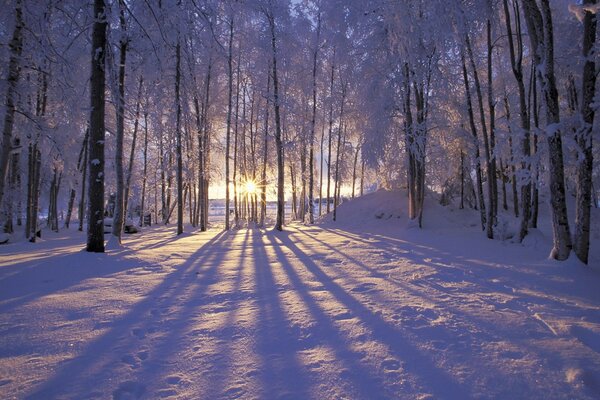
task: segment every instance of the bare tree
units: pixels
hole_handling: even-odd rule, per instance
[[[23,44],[23,35],[22,33],[24,26],[22,14],[22,7],[21,0],[17,0],[15,6],[15,25],[12,38],[9,44],[10,54],[9,64],[8,68],[7,89],[5,101],[6,108],[3,127],[2,140],[2,144],[0,150],[0,205],[1,207],[5,191],[5,184],[7,176],[10,155],[10,151],[12,147],[12,134],[14,122],[16,90],[20,75],[20,61]]]
[[[595,94],[596,76],[596,58],[592,54],[596,39],[597,13],[584,9],[583,57],[585,61],[583,70],[582,87],[581,120],[583,124],[577,133],[576,138],[580,153],[577,166],[577,189],[575,231],[573,249],[579,259],[587,264],[588,260],[590,229],[590,216],[592,185],[593,155],[592,129],[595,111],[593,105]],[[583,3],[584,7],[597,5],[597,0],[585,0]]]
[[[86,251],[91,252],[104,252],[104,226],[103,222],[104,212],[104,179],[105,157],[104,153],[105,135],[104,119],[105,111],[105,70],[106,36],[107,26],[105,4],[104,0],[94,0],[94,22],[92,34],[90,94],[91,101],[89,155],[89,168],[90,178],[88,194],[89,202],[87,240]]]
[[[550,256],[558,260],[566,260],[569,256],[572,246],[566,206],[562,141],[560,126],[560,113],[554,66],[554,46],[552,17],[549,0],[540,0],[540,8],[535,0],[522,0],[522,4],[538,76],[542,84],[542,89],[546,105],[546,118],[549,125],[546,129],[548,143],[549,163],[549,180],[552,215],[553,237],[553,247]]]

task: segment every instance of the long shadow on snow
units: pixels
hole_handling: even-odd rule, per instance
[[[102,253],[89,253],[82,251],[60,255],[53,254],[50,249],[47,256],[30,261],[31,265],[23,266],[23,263],[2,267],[2,274],[0,278],[0,313],[6,313],[22,305],[42,297],[62,291],[81,283],[87,279],[100,278],[131,269],[148,266],[151,264],[135,259],[122,257],[123,253],[115,256]]]
[[[380,316],[375,314],[343,289],[306,254],[295,245],[289,238],[286,233],[276,235],[282,241],[282,245],[294,253],[310,273],[314,275],[333,296],[364,323],[371,331],[374,338],[389,347],[396,357],[403,361],[407,372],[412,373],[423,388],[431,391],[434,397],[441,398],[450,393],[457,398],[467,398],[469,395],[466,388],[455,380],[445,371],[435,365],[431,359],[402,339],[403,335],[401,331],[390,325]]]
[[[376,393],[381,396],[381,391],[384,386],[381,376],[374,374],[371,367],[360,362],[364,355],[359,352],[351,350],[348,341],[343,335],[339,328],[334,325],[332,316],[328,315],[310,293],[298,272],[284,252],[284,248],[294,250],[278,242],[286,232],[280,233],[268,233],[267,237],[276,254],[278,263],[283,269],[293,288],[308,309],[315,323],[310,329],[310,334],[305,338],[300,337],[294,350],[303,350],[322,345],[326,345],[335,352],[336,360],[344,366],[344,374],[354,392],[353,396],[360,395],[360,398],[370,399]],[[300,258],[298,262],[305,263],[304,258]],[[392,396],[392,393],[386,393],[387,396]]]
[[[110,329],[87,345],[80,355],[64,363],[50,379],[36,387],[25,397],[30,399],[65,398],[87,398],[106,394],[100,391],[89,392],[97,387],[102,388],[114,385],[117,377],[113,376],[115,366],[121,362],[123,354],[127,354],[138,345],[139,339],[143,339],[146,333],[153,331],[153,311],[162,304],[167,306],[180,300],[179,295],[188,288],[190,277],[198,281],[198,285],[204,288],[214,279],[220,258],[224,257],[230,237],[225,233],[220,233],[202,246],[173,272],[166,276],[162,282],[146,294],[145,298],[134,305],[126,314],[114,321]],[[127,380],[114,392],[114,396],[130,388],[140,395],[145,389],[144,385]],[[212,260],[210,268],[203,271],[197,277],[193,272]],[[162,365],[155,365],[158,370]],[[182,314],[181,318],[188,317]]]
[[[197,276],[191,275],[180,283],[179,291],[173,300],[170,295],[159,298],[155,308],[166,310],[172,305],[177,305],[177,309],[168,313],[167,325],[161,330],[167,333],[151,343],[148,357],[115,392],[125,392],[128,386],[146,390],[150,384],[154,390],[148,395],[162,397],[174,394],[173,384],[167,381],[174,378],[177,383],[191,384],[177,374],[178,370],[169,371],[170,364],[179,362],[197,346],[200,350],[208,344],[204,339],[208,336],[220,345],[213,355],[207,355],[205,351],[200,356],[192,355],[193,360],[198,359],[199,367],[208,374],[202,377],[210,383],[201,388],[207,392],[203,393],[198,392],[194,393],[195,397],[210,399],[227,398],[228,394],[223,390],[227,382],[225,377],[232,360],[230,348],[236,334],[235,329],[231,329],[232,322],[239,307],[234,303],[244,301],[248,298],[239,294],[244,257],[248,244],[249,233],[246,232],[241,248],[242,253],[235,274],[233,288],[226,292],[221,289],[217,295],[208,292],[209,286],[216,283],[222,285],[224,280],[218,269],[232,250],[238,249],[230,247],[239,231],[233,231],[226,234],[226,238],[210,244],[204,249],[206,253],[195,262],[200,267],[209,266],[200,270]],[[203,311],[199,308],[214,305],[228,309],[226,321],[221,329],[212,330],[195,328],[193,324],[195,317],[203,318]],[[165,376],[169,372],[173,372],[172,376]],[[192,374],[199,371],[185,371]]]
[[[577,271],[570,271],[557,265],[546,265],[534,267],[525,264],[519,268],[505,265],[497,260],[491,261],[484,259],[469,258],[469,254],[455,255],[451,243],[436,244],[435,248],[426,244],[418,243],[419,238],[404,239],[386,236],[379,233],[371,233],[326,229],[331,233],[352,237],[348,234],[361,235],[378,242],[388,248],[403,246],[417,246],[425,251],[421,252],[402,253],[402,257],[413,262],[433,267],[436,271],[436,277],[448,282],[467,280],[481,289],[483,293],[490,292],[485,288],[491,288],[497,292],[511,296],[518,296],[521,303],[525,302],[533,304],[550,304],[555,308],[576,312],[581,310],[581,304],[595,305],[600,303],[600,291],[590,290],[591,286],[598,287],[590,282],[600,282],[600,275],[594,270],[582,268]],[[430,278],[421,283],[452,295],[448,289],[435,284]],[[591,297],[577,296],[573,298],[573,293],[584,294]],[[574,272],[583,275],[584,279],[580,276],[573,275]],[[493,241],[485,245],[496,245]],[[518,307],[517,311],[524,311],[522,307]]]
[[[285,266],[285,261],[278,256],[275,264],[270,262],[262,239],[261,232],[253,229],[253,240],[261,243],[255,246],[255,270],[256,290],[258,294],[259,313],[257,333],[257,351],[262,360],[260,378],[262,382],[262,388],[261,398],[291,398],[306,399],[310,397],[307,391],[309,381],[306,372],[300,364],[296,355],[301,338],[291,327],[282,306],[272,269],[280,263]]]

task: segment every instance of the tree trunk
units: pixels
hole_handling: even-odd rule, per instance
[[[313,80],[312,103],[312,112],[311,125],[309,161],[309,205],[308,203],[309,211],[309,223],[314,225],[314,150],[315,130],[317,106],[317,76],[318,54],[320,43],[321,21],[321,14],[319,10],[317,17],[317,35],[314,52],[313,53],[313,67],[312,76]]]
[[[331,175],[331,167],[332,147],[333,125],[333,95],[334,83],[335,61],[335,48],[334,50],[334,55],[332,59],[331,73],[330,88],[330,102],[329,119],[328,142],[327,175],[327,199],[326,212],[329,213],[330,211],[330,197]]]
[[[482,93],[476,65],[471,46],[469,37],[467,35],[466,40],[467,49],[473,74],[479,109],[479,114],[481,125],[484,144],[484,152],[486,163],[486,171],[488,195],[488,202],[486,222],[486,233],[488,238],[492,239],[494,236],[493,228],[495,221],[495,216],[493,212],[493,179],[496,179],[492,175],[493,169],[491,165],[491,154],[490,141],[488,135],[487,126],[484,109]]]
[[[84,168],[84,162],[85,164],[84,155],[85,151],[88,144],[89,134],[89,128],[86,130],[82,146],[78,157],[77,166],[77,172],[81,173]],[[65,226],[68,230],[69,227],[75,200],[76,194],[76,190],[74,186],[70,192],[67,213],[65,221]]]
[[[515,217],[519,218],[519,199],[517,187],[516,162],[514,156],[513,144],[512,135],[512,131],[510,128],[510,121],[511,117],[510,108],[507,96],[505,94],[504,101],[506,118],[509,123],[509,138],[508,136],[509,149],[511,176],[511,182],[513,198],[513,210]]]
[[[177,165],[176,169],[177,191],[177,235],[183,234],[183,211],[184,205],[183,182],[183,170],[182,149],[181,114],[180,82],[181,80],[181,50],[180,39],[178,35],[178,39],[176,47],[176,69],[175,90],[176,112],[176,159]]]
[[[89,204],[88,219],[87,245],[86,250],[90,252],[104,252],[104,176],[105,158],[104,154],[105,134],[104,120],[105,110],[105,62],[107,21],[105,17],[106,13],[104,0],[94,0],[94,13],[95,21],[93,26],[92,39],[90,94],[91,100],[90,127],[89,156],[89,166],[90,179],[88,193]]]
[[[473,110],[468,77],[464,53],[461,52],[461,57],[463,74],[463,78],[467,103],[467,108],[472,136],[475,149],[476,178],[477,180],[477,195],[479,202],[479,207],[481,219],[481,225],[483,231],[485,229],[486,221],[486,214],[485,203],[483,195],[482,173],[481,168],[480,156],[479,141],[477,133],[477,129],[475,124]]]
[[[147,120],[148,113],[146,108],[144,111],[144,136],[143,159],[142,186],[141,196],[140,215],[139,225],[141,228],[144,224],[145,210],[145,202],[147,179],[147,170],[148,148],[148,118]]]
[[[336,159],[335,167],[334,196],[334,200],[333,221],[337,221],[337,209],[339,202],[339,196],[341,183],[340,164],[340,158],[342,150],[342,129],[346,130],[344,119],[344,109],[346,98],[346,94],[347,84],[343,82],[342,87],[342,93],[340,109],[340,117],[339,122],[337,142]]]
[[[358,157],[360,149],[361,148],[358,144],[355,152],[353,165],[352,184],[352,192],[351,197],[354,198],[355,196],[355,190],[357,174],[357,167]]]
[[[2,201],[4,197],[5,185],[8,169],[10,155],[10,151],[12,147],[12,134],[14,122],[16,90],[20,75],[20,62],[23,44],[22,32],[24,25],[22,15],[22,7],[21,0],[17,0],[15,7],[15,25],[12,38],[9,44],[10,56],[8,70],[5,114],[4,119],[2,139],[2,144],[0,148],[0,208],[2,205]]]
[[[136,106],[134,125],[133,133],[132,138],[132,143],[129,156],[128,168],[127,172],[127,176],[125,184],[124,201],[124,208],[123,206],[125,221],[128,212],[129,196],[134,163],[134,159],[137,140],[137,135],[139,126],[139,122],[141,102],[143,80],[143,76],[140,76],[138,91],[138,96]]]
[[[564,168],[558,96],[554,71],[554,50],[552,16],[548,0],[541,0],[541,10],[535,0],[522,0],[523,9],[528,28],[532,51],[537,67],[538,76],[543,84],[542,88],[546,104],[547,134],[549,157],[549,180],[552,214],[553,238],[553,248],[549,257],[559,260],[565,260],[569,257],[572,247],[566,204],[564,176]]]
[[[498,196],[497,173],[497,165],[495,151],[495,103],[493,93],[493,69],[492,58],[493,50],[491,30],[491,22],[488,17],[487,24],[487,53],[488,95],[489,124],[490,142],[490,166],[491,187],[492,191],[489,197],[490,201],[490,206],[493,224],[496,225],[498,210]]]
[[[465,178],[464,169],[465,169],[464,164],[464,153],[461,148],[460,155],[460,175],[459,173],[460,179],[460,204],[459,209],[464,209],[464,182]]]
[[[271,37],[272,51],[273,84],[274,88],[274,99],[275,121],[276,133],[275,137],[277,154],[278,177],[277,184],[277,216],[275,230],[282,231],[285,217],[284,178],[285,173],[284,168],[284,160],[282,136],[280,112],[279,89],[279,84],[277,66],[277,59],[276,36],[274,15],[270,14],[266,14],[269,21]]]
[[[267,171],[268,149],[269,116],[269,103],[270,89],[271,75],[269,71],[267,79],[267,88],[266,92],[267,94],[265,104],[264,134],[263,160],[262,163],[261,189],[261,210],[260,225],[264,226],[265,222],[267,206],[267,180],[266,175]]]
[[[577,186],[575,232],[573,249],[579,259],[584,263],[588,263],[590,228],[590,215],[592,186],[593,154],[592,128],[595,114],[593,105],[595,93],[596,77],[596,68],[595,57],[590,55],[594,48],[596,39],[597,14],[586,10],[584,20],[583,49],[583,58],[585,62],[583,69],[581,115],[583,126],[577,131],[576,140],[581,153],[577,165]],[[583,5],[596,5],[598,0],[584,0]]]
[[[112,228],[112,235],[116,238],[118,243],[121,244],[121,239],[126,210],[124,210],[124,182],[123,159],[124,123],[125,93],[125,69],[127,49],[128,45],[124,12],[124,0],[119,0],[119,4],[120,12],[119,16],[121,33],[118,84],[118,97],[116,103],[116,136],[115,159],[116,181],[116,190],[115,205]]]
[[[523,50],[522,41],[521,22],[517,7],[515,7],[516,37],[517,42],[515,47],[509,9],[507,0],[503,0],[504,9],[508,38],[512,70],[518,85],[521,126],[523,133],[522,143],[523,159],[521,163],[522,174],[526,180],[521,187],[521,223],[519,233],[519,241],[521,242],[527,234],[531,216],[531,197],[530,160],[531,156],[530,143],[530,121],[526,101],[526,96],[522,66]]]
[[[227,111],[226,134],[225,163],[225,190],[226,194],[225,203],[225,229],[226,231],[230,229],[230,219],[229,215],[230,199],[230,187],[229,189],[230,181],[230,153],[231,131],[231,125],[233,102],[232,104],[233,82],[233,48],[234,26],[233,15],[230,20],[229,44],[228,49],[227,68],[228,74],[228,102]]]

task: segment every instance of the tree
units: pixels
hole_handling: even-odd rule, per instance
[[[561,130],[560,123],[560,112],[554,65],[554,44],[552,16],[549,0],[540,0],[540,7],[535,0],[522,0],[522,4],[531,44],[533,55],[537,69],[536,73],[543,84],[542,88],[546,106],[546,117],[548,124],[546,130],[549,158],[549,180],[552,215],[553,239],[553,248],[549,257],[559,260],[566,260],[569,256],[572,246],[566,206],[564,175],[564,167]]]
[[[596,77],[596,58],[593,54],[596,38],[597,12],[586,8],[586,6],[597,6],[597,0],[585,0],[583,4],[584,8],[583,56],[584,62],[582,84],[581,121],[582,125],[578,131],[576,137],[579,152],[577,163],[577,189],[575,231],[573,249],[579,259],[587,264],[588,260],[590,228],[590,215],[592,187],[593,153],[593,141],[592,128],[595,111],[593,104],[595,95]]]
[[[5,184],[7,176],[10,155],[10,151],[12,147],[12,135],[14,123],[16,90],[20,75],[20,66],[23,43],[23,35],[22,33],[24,26],[22,14],[22,7],[21,0],[17,0],[15,6],[15,25],[12,38],[9,44],[10,52],[10,56],[8,68],[8,83],[5,101],[6,107],[4,119],[2,138],[2,143],[0,151],[0,205],[1,207],[5,191]]]
[[[94,0],[94,21],[92,33],[90,93],[91,110],[90,115],[89,166],[89,177],[88,202],[89,206],[88,217],[87,244],[86,251],[91,252],[104,252],[104,179],[105,157],[104,153],[105,139],[105,127],[104,123],[105,109],[105,73],[106,37],[107,24],[106,15],[106,6],[104,0]]]
[[[116,103],[116,138],[115,159],[116,185],[115,208],[113,217],[112,234],[118,244],[120,244],[123,230],[123,226],[126,215],[124,192],[125,186],[124,182],[123,159],[124,122],[125,104],[125,73],[126,59],[128,43],[124,10],[125,6],[124,0],[119,0],[119,20],[121,32],[119,47],[118,88]]]

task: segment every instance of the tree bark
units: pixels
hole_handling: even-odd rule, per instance
[[[123,161],[124,121],[125,95],[125,70],[127,50],[128,45],[124,12],[125,5],[123,0],[119,0],[119,4],[120,12],[119,17],[121,33],[118,84],[118,97],[116,103],[116,136],[115,159],[116,181],[116,190],[115,205],[112,228],[112,235],[116,238],[118,243],[121,244],[121,239],[126,211],[124,208],[124,180]]]
[[[230,225],[229,209],[230,203],[230,191],[229,187],[230,181],[230,153],[231,131],[232,108],[233,80],[233,48],[234,26],[233,15],[230,20],[229,42],[227,63],[228,79],[228,102],[227,111],[226,134],[225,163],[225,190],[226,194],[225,203],[225,230],[230,230]]]
[[[277,54],[276,39],[275,20],[272,13],[267,13],[267,17],[270,27],[272,51],[272,58],[274,97],[275,123],[276,133],[275,137],[277,154],[278,177],[277,182],[277,216],[275,230],[282,231],[285,217],[284,178],[285,173],[284,168],[284,160],[282,134],[280,112],[279,87],[277,64]]]
[[[312,101],[312,112],[311,125],[309,161],[309,205],[308,203],[309,211],[309,223],[314,225],[314,146],[316,121],[317,105],[317,77],[318,55],[320,43],[321,23],[321,14],[319,10],[317,17],[317,34],[314,52],[313,53],[313,67],[312,76],[313,80]]]
[[[475,149],[476,178],[477,180],[477,195],[479,202],[479,206],[482,230],[485,230],[486,220],[486,214],[485,201],[483,195],[482,173],[481,168],[480,153],[479,142],[474,117],[471,97],[468,76],[464,53],[461,52],[461,56],[463,75],[463,79],[465,87],[465,91],[469,121]]]
[[[481,124],[484,147],[484,152],[486,163],[486,170],[488,197],[486,224],[486,233],[488,238],[492,239],[494,236],[493,228],[495,221],[495,217],[493,211],[493,179],[496,179],[492,175],[493,169],[491,165],[491,151],[485,116],[481,86],[478,75],[477,67],[475,61],[469,37],[467,35],[466,42],[467,50],[469,57],[473,75],[479,108],[479,115]]]
[[[105,69],[106,35],[107,26],[105,4],[104,0],[94,0],[94,15],[95,21],[93,26],[92,39],[90,92],[91,102],[90,125],[89,158],[89,167],[90,178],[88,194],[89,201],[87,243],[86,251],[91,252],[104,252],[104,179],[105,157],[104,153],[105,137],[104,117],[105,113]]]
[[[22,31],[24,26],[22,14],[22,7],[21,0],[17,0],[15,7],[15,25],[12,38],[9,44],[10,54],[7,82],[7,89],[5,101],[6,108],[3,127],[2,142],[0,149],[0,208],[4,197],[6,179],[7,175],[11,148],[12,148],[12,134],[14,122],[16,90],[20,75],[20,61],[23,44]]]
[[[129,202],[129,197],[131,184],[131,180],[133,173],[134,159],[137,140],[137,135],[139,126],[139,122],[141,102],[143,80],[143,76],[140,76],[139,82],[137,104],[136,102],[136,107],[132,140],[129,157],[128,167],[126,180],[125,184],[124,199],[124,208],[123,206],[125,221],[126,219]]]
[[[177,203],[177,235],[183,234],[183,209],[184,205],[183,182],[183,171],[182,148],[181,115],[180,80],[181,82],[181,48],[179,34],[178,32],[178,40],[176,46],[176,69],[175,90],[176,112],[176,165]]]
[[[560,128],[560,113],[554,68],[554,50],[552,16],[548,0],[541,0],[541,9],[537,5],[536,0],[522,0],[523,9],[528,29],[532,50],[536,64],[538,76],[543,84],[542,88],[546,104],[546,118],[549,125],[546,129],[547,133],[549,156],[549,180],[552,214],[553,238],[553,248],[549,257],[559,260],[565,260],[569,257],[572,247],[566,204],[562,139]]]
[[[148,118],[147,120],[148,112],[146,108],[144,111],[144,136],[143,159],[142,186],[141,196],[140,217],[139,225],[141,228],[144,224],[145,210],[145,202],[147,179],[147,171],[148,149]]]
[[[585,10],[583,41],[583,54],[584,64],[582,82],[582,96],[581,111],[582,127],[577,131],[576,140],[580,153],[577,165],[577,187],[575,231],[573,249],[578,258],[584,263],[588,264],[590,229],[590,213],[592,193],[593,149],[592,129],[595,111],[593,105],[595,93],[596,77],[596,67],[595,58],[592,54],[596,40],[597,14]],[[584,0],[583,6],[597,5],[597,0]]]
[[[531,170],[530,166],[531,162],[530,137],[530,119],[528,113],[524,80],[522,68],[523,51],[521,25],[520,18],[517,7],[514,8],[515,14],[516,32],[516,45],[513,37],[512,26],[508,4],[508,0],[503,0],[503,4],[508,37],[511,65],[518,87],[519,95],[520,117],[522,132],[522,143],[523,159],[521,163],[521,169],[526,180],[521,186],[521,221],[519,233],[519,241],[521,242],[527,234],[531,216],[531,183],[530,174]]]

